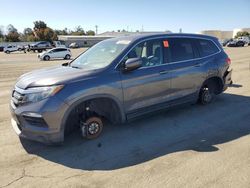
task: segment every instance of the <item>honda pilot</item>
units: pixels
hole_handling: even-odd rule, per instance
[[[17,81],[13,89],[10,106],[12,117],[11,122],[14,129],[20,137],[47,143],[59,143],[63,141],[66,133],[70,132],[77,127],[82,136],[88,139],[93,139],[99,136],[107,122],[117,125],[154,111],[165,109],[182,104],[198,102],[205,105],[211,102],[215,96],[223,92],[232,82],[231,77],[232,71],[230,67],[231,61],[216,38],[210,36],[193,34],[152,34],[150,35],[135,35],[105,40],[93,46],[72,61],[58,66],[38,70],[24,74]]]

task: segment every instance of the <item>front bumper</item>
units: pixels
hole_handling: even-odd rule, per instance
[[[46,133],[46,131],[38,131],[34,129],[31,128],[31,127],[27,129],[22,129],[20,124],[13,118],[12,117],[11,122],[12,126],[17,135],[21,138],[22,138],[26,139],[40,142],[48,144],[52,144],[59,143],[63,142],[63,136],[60,132],[51,134],[52,133]]]
[[[52,99],[46,99],[36,103],[32,103],[16,106],[13,101],[13,96],[10,102],[11,122],[13,128],[19,137],[44,143],[49,144],[59,143],[63,142],[64,138],[64,130],[62,126],[63,122],[63,116],[65,112],[68,107],[68,105],[63,102],[55,97]]]

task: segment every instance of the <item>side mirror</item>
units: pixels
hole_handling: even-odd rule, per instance
[[[124,65],[124,70],[125,72],[134,70],[140,68],[142,65],[142,59],[140,58],[131,58],[127,59]]]

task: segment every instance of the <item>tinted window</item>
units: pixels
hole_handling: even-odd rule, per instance
[[[124,59],[123,62],[130,58],[142,58],[143,62],[143,67],[147,67],[154,66],[158,65],[163,64],[163,56],[162,45],[162,41],[160,40],[151,40],[149,41],[143,42],[139,44],[131,50],[128,54]]]
[[[57,50],[57,52],[67,51],[65,50],[67,49],[60,48],[55,50]]]
[[[213,42],[209,40],[201,39],[197,39],[198,47],[198,48],[200,52],[201,57],[207,56],[215,53],[219,51],[219,50]]]
[[[168,38],[170,54],[171,57],[171,61],[174,62],[180,61],[193,59],[194,57],[194,51],[192,45],[191,40],[183,38],[170,38],[169,40]]]
[[[48,53],[53,53],[58,52],[57,49],[53,49],[55,50],[52,50]]]

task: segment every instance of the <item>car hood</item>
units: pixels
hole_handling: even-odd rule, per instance
[[[57,66],[55,67],[54,67],[43,69],[33,71],[25,74],[20,77],[17,81],[16,86],[22,89],[26,89],[30,87],[48,86],[51,85],[65,84],[69,82],[78,81],[78,80],[87,79],[92,77],[100,71],[96,70],[88,71],[81,69],[74,68],[67,66]]]

